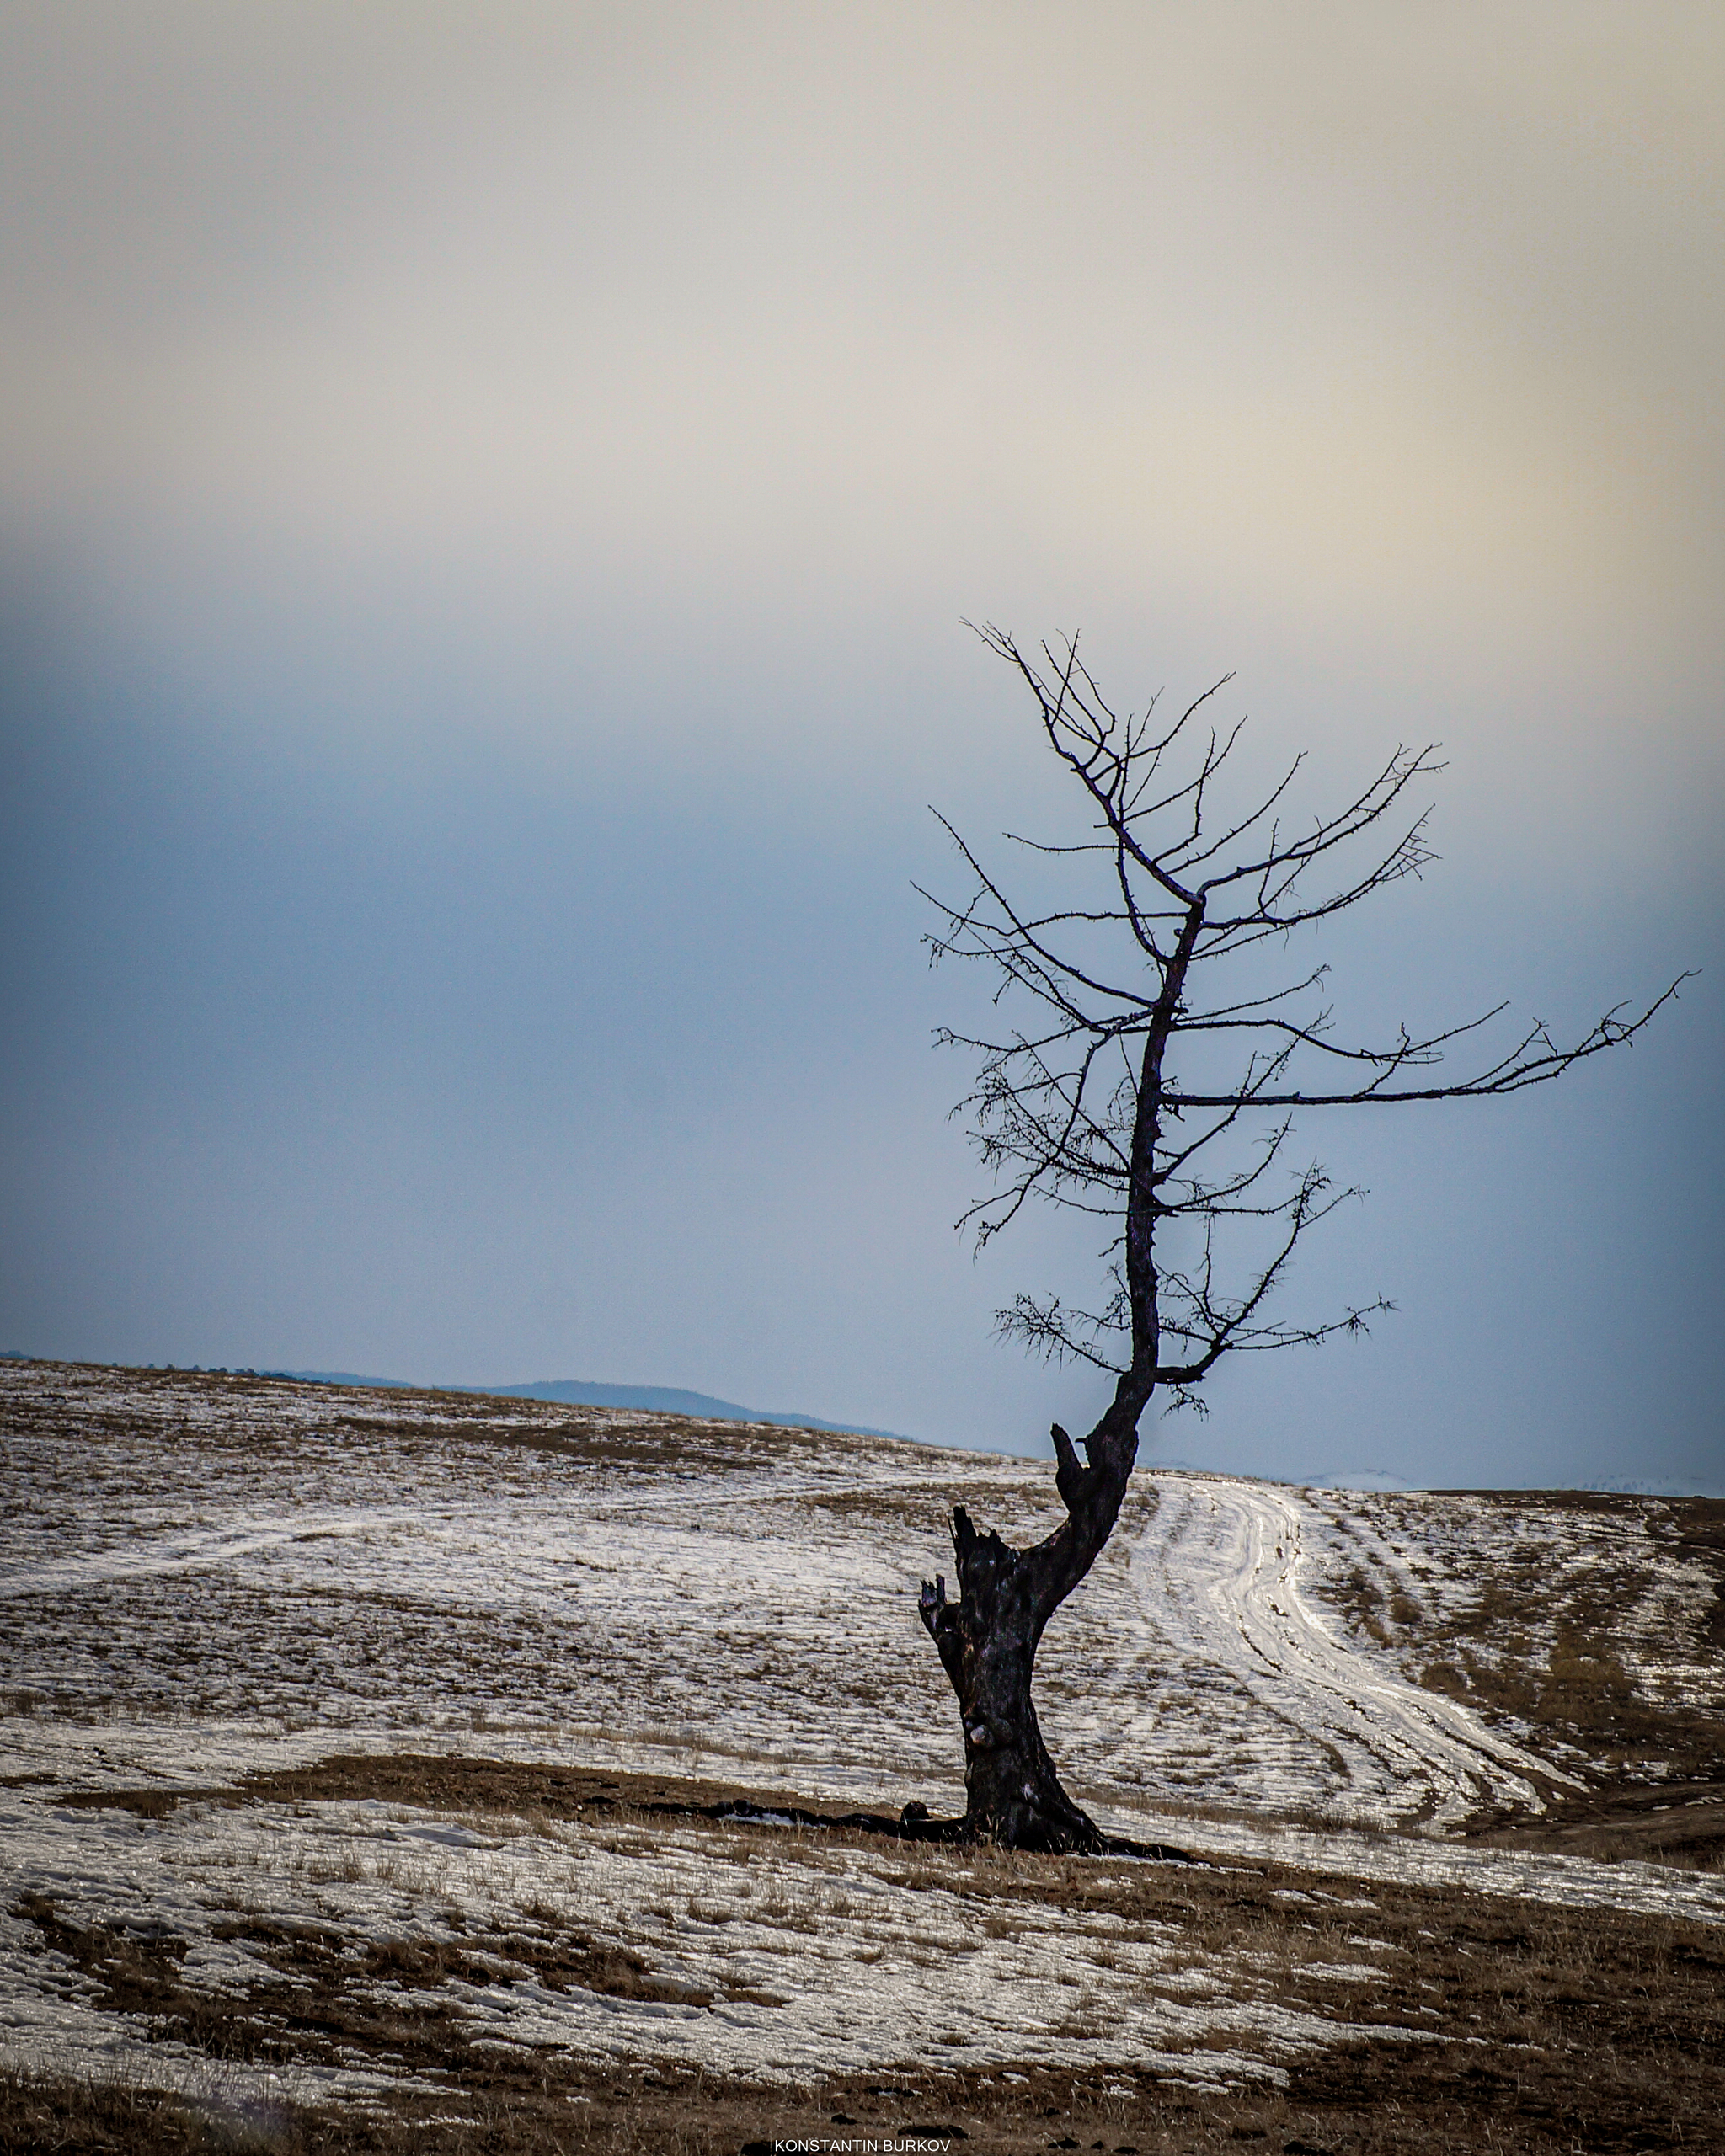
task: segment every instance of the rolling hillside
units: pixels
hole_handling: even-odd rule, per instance
[[[4,1900],[0,2009],[16,2116],[167,2148],[190,2119],[264,2117],[280,2147],[391,2146],[398,2129],[456,2146],[739,2148],[765,2134],[941,2124],[991,2146],[1199,2147],[1255,2135],[1279,2146],[1399,2148],[1368,2097],[1412,2073],[1460,2148],[1471,2098],[1514,2085],[1525,2148],[1638,2116],[1656,2088],[1679,2130],[1719,2094],[1725,1505],[1646,1497],[1339,1492],[1162,1471],[1141,1476],[1105,1559],[1050,1630],[1038,1668],[1044,1726],[1071,1788],[1115,1834],[1181,1849],[1191,1863],[1012,1857],[910,1844],[843,1817],[963,1808],[951,1699],[914,1614],[916,1582],[945,1566],[944,1512],[954,1499],[1019,1540],[1053,1518],[1045,1467],[863,1436],[561,1403],[35,1364],[0,1369],[6,1448]],[[1623,2024],[1610,2066],[1564,2067],[1604,2015]],[[526,2138],[483,2140],[500,2104]]]

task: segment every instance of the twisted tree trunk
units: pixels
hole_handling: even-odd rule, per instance
[[[960,1598],[948,1602],[944,1577],[923,1583],[919,1609],[959,1700],[964,1738],[967,1807],[960,1838],[1054,1853],[1100,1852],[1106,1838],[1062,1788],[1043,1740],[1030,1692],[1035,1652],[1048,1620],[1087,1573],[1114,1526],[1136,1453],[1135,1413],[1127,1416],[1117,1404],[1084,1444],[1089,1465],[1082,1465],[1066,1432],[1055,1425],[1056,1481],[1068,1518],[1049,1537],[1028,1550],[1015,1550],[993,1532],[978,1532],[963,1506],[955,1507],[951,1521]]]
[[[1206,803],[1240,731],[1188,734],[1184,775],[1167,761],[1214,690],[1166,727],[1152,700],[1135,718],[1110,709],[1071,642],[1042,669],[992,627],[982,635],[1032,690],[1049,746],[1087,798],[1088,831],[1073,846],[1023,841],[1043,853],[1090,857],[1103,880],[1025,913],[948,825],[977,888],[962,905],[936,899],[943,926],[929,939],[932,954],[979,961],[995,978],[995,1001],[1012,990],[1040,1007],[1032,1024],[978,1038],[943,1029],[937,1038],[980,1053],[974,1132],[1000,1183],[971,1213],[984,1242],[1033,1197],[1120,1221],[1114,1294],[1099,1315],[1021,1294],[997,1323],[1042,1354],[1118,1372],[1114,1399],[1078,1455],[1064,1430],[1053,1431],[1066,1521],[1035,1548],[1018,1551],[953,1511],[959,1599],[948,1604],[943,1579],[923,1585],[920,1610],[958,1697],[964,1727],[968,1812],[938,1834],[1049,1850],[1097,1849],[1103,1838],[1059,1785],[1030,1698],[1035,1651],[1050,1615],[1088,1572],[1114,1528],[1135,1456],[1137,1422],[1158,1387],[1186,1404],[1225,1355],[1288,1348],[1361,1330],[1382,1299],[1320,1322],[1279,1322],[1266,1314],[1302,1236],[1354,1192],[1333,1192],[1316,1160],[1279,1195],[1274,1171],[1296,1111],[1494,1097],[1556,1078],[1582,1060],[1634,1039],[1687,975],[1632,1017],[1617,1005],[1573,1046],[1560,1046],[1540,1022],[1460,1082],[1432,1083],[1425,1074],[1497,1012],[1446,1029],[1351,1043],[1331,1037],[1325,965],[1255,990],[1232,968],[1241,953],[1322,925],[1429,862],[1423,813],[1396,831],[1406,790],[1436,766],[1429,750],[1400,750],[1338,813],[1308,817],[1286,800],[1300,759],[1253,802],[1212,815]],[[1163,1067],[1176,1036],[1198,1036],[1202,1072],[1231,1040],[1240,1049],[1231,1077],[1190,1091]],[[1202,1238],[1195,1263],[1159,1276],[1155,1243],[1163,1221]],[[1216,1239],[1243,1231],[1248,1260],[1237,1276],[1220,1266]],[[1135,1086],[1119,1067],[1143,1043]]]

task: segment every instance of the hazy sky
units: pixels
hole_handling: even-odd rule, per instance
[[[1029,1220],[975,1261],[951,1224],[980,1185],[951,1106],[970,1074],[929,1034],[970,1014],[975,984],[926,967],[911,880],[959,882],[928,803],[974,835],[1072,826],[1022,696],[959,622],[991,616],[1028,640],[1076,631],[1121,702],[1189,693],[1226,671],[1265,766],[1293,744],[1338,788],[1401,740],[1442,740],[1434,867],[1337,947],[1343,1008],[1438,1021],[1497,1000],[1573,1028],[1690,966],[1707,969],[1642,1044],[1542,1095],[1311,1132],[1338,1173],[1372,1187],[1294,1282],[1290,1314],[1386,1294],[1401,1306],[1370,1338],[1222,1373],[1208,1421],[1152,1425],[1147,1454],[1274,1473],[1371,1466],[1434,1482],[1725,1478],[1722,648],[1720,147],[1725,17],[1707,4],[668,6],[52,4],[0,14],[5,137],[0,557],[6,570],[0,1346],[106,1360],[348,1368],[432,1380],[655,1382],[963,1443],[1028,1449],[1098,1404],[1095,1385],[991,1341],[990,1313],[1019,1289],[1085,1288],[1091,1240]]]

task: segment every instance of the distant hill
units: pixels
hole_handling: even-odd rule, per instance
[[[1698,1497],[1713,1500],[1725,1498],[1725,1487],[1717,1483],[1705,1483],[1695,1479],[1661,1481],[1638,1480],[1624,1477],[1599,1479],[1578,1486],[1583,1491],[1604,1493],[1678,1497]]]
[[[257,1372],[261,1376],[302,1382],[346,1385],[360,1387],[410,1390],[418,1389],[414,1381],[347,1372],[269,1369]],[[466,1390],[462,1388],[440,1388],[451,1390]]]
[[[572,1380],[495,1385],[448,1385],[435,1389],[478,1396],[532,1399],[556,1403],[681,1415],[697,1419],[729,1420],[889,1438],[899,1437],[900,1433],[852,1423],[841,1424],[796,1412],[758,1410],[713,1396],[676,1388],[624,1386]],[[342,1372],[287,1371],[266,1374],[301,1381],[413,1390],[411,1381]]]

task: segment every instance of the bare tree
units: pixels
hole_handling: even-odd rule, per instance
[[[1300,761],[1240,812],[1217,813],[1220,778],[1241,735],[1206,723],[1212,688],[1172,722],[1114,712],[1071,647],[1029,658],[991,625],[979,633],[1031,691],[1048,744],[1082,795],[1091,835],[1071,846],[1016,842],[1088,874],[1081,898],[1018,905],[948,824],[975,886],[961,906],[930,897],[942,915],[931,956],[976,961],[992,979],[1002,1029],[984,1038],[944,1031],[939,1038],[980,1055],[980,1080],[964,1102],[996,1189],[967,1216],[985,1243],[1035,1197],[1109,1222],[1107,1293],[1094,1311],[1022,1294],[998,1318],[1001,1330],[1044,1353],[1103,1369],[1115,1378],[1111,1402],[1080,1447],[1055,1425],[1055,1486],[1066,1516],[1039,1544],[1019,1550],[953,1510],[959,1599],[948,1600],[944,1577],[923,1584],[919,1609],[959,1701],[969,1799],[961,1837],[1054,1851],[1099,1848],[1098,1829],[1063,1790],[1039,1732],[1030,1689],[1036,1649],[1049,1620],[1090,1570],[1114,1528],[1136,1455],[1140,1420],[1154,1396],[1201,1406],[1198,1389],[1226,1356],[1279,1350],[1363,1329],[1381,1300],[1311,1323],[1280,1320],[1271,1306],[1302,1237],[1345,1198],[1315,1161],[1295,1168],[1285,1160],[1296,1113],[1488,1097],[1551,1081],[1586,1058],[1632,1041],[1680,983],[1633,1016],[1621,1004],[1567,1047],[1537,1022],[1494,1049],[1481,1034],[1506,1006],[1436,1033],[1397,1030],[1376,1045],[1338,1040],[1326,1000],[1327,965],[1300,959],[1307,933],[1419,869],[1432,857],[1409,792],[1439,768],[1431,749],[1401,750],[1337,813],[1292,822],[1287,802]],[[1438,1075],[1457,1045],[1476,1052],[1466,1075]]]

